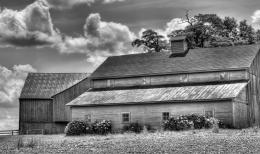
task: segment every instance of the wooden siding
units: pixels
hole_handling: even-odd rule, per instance
[[[248,114],[250,121],[250,125],[260,125],[260,117],[259,113],[260,109],[260,54],[258,51],[258,53],[253,61],[253,62],[249,70],[249,76],[250,80],[248,86],[248,92],[247,94],[249,106],[248,105],[248,110],[249,110]]]
[[[86,79],[85,79],[73,86],[65,90],[58,94],[53,97],[53,121],[62,122],[67,122],[71,120],[71,111],[69,106],[66,106],[67,103],[74,99],[81,94],[89,89],[90,85],[90,82],[88,78]]]
[[[107,106],[85,107],[72,107],[72,120],[84,119],[85,115],[91,115],[91,121],[104,119],[112,121],[114,131],[123,127],[122,118],[121,114],[128,111],[131,115],[131,122],[137,122],[144,124],[150,124],[153,128],[159,129],[161,125],[162,119],[162,112],[169,112],[173,116],[195,113],[200,114],[204,114],[205,111],[214,111],[214,116],[219,119],[223,120],[226,124],[233,124],[232,113],[232,101],[220,101],[218,102],[212,102],[198,103],[200,102],[192,103],[183,103],[167,104],[169,103],[161,104],[157,104],[135,105],[127,105]]]
[[[141,86],[151,86],[170,85],[187,84],[206,83],[223,82],[240,81],[244,81],[249,79],[248,74],[245,70],[241,70],[239,71],[231,71],[217,72],[195,73],[189,74],[167,75],[157,76],[137,77],[129,78],[109,79],[97,80],[93,80],[93,84],[92,88],[97,88],[95,89],[104,88],[121,88]]]
[[[247,92],[245,87],[240,93],[233,101],[233,123],[236,128],[245,128],[249,126],[250,122],[248,118],[248,105]]]
[[[48,126],[52,123],[53,107],[52,100],[50,99],[20,99],[19,116],[19,130],[21,134],[26,134],[27,129],[28,130],[37,129],[43,129],[47,132],[45,133],[50,133],[51,131]]]
[[[20,122],[52,122],[52,118],[53,112],[52,114],[53,106],[52,101],[51,99],[47,100],[48,99],[43,100],[39,99],[21,99],[20,102],[20,108],[19,115],[20,113],[19,119],[20,117]]]

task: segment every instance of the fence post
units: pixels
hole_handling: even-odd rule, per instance
[[[13,130],[11,130],[11,133],[13,137]]]

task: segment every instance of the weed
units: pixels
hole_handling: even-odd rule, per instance
[[[24,142],[22,137],[19,137],[17,141],[17,148],[18,150],[23,147],[24,147]]]

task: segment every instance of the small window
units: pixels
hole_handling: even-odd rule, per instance
[[[92,115],[88,114],[86,116],[85,114],[84,120],[87,122],[91,122],[91,116]]]
[[[205,111],[205,117],[208,118],[214,117],[213,110],[207,110],[209,111]]]
[[[169,112],[163,112],[162,115],[162,120],[164,121],[169,119],[169,114],[170,116]]]
[[[130,121],[130,113],[122,113],[122,122],[125,123],[129,123]]]
[[[108,81],[107,79],[107,87],[110,88],[114,87],[114,81],[109,79]]]
[[[107,87],[111,87],[111,80],[107,80]]]

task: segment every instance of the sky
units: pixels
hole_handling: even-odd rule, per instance
[[[18,99],[25,79],[28,72],[86,72],[91,73],[109,56],[144,52],[140,49],[131,47],[131,41],[140,36],[141,32],[145,29],[151,28],[164,35],[166,35],[173,30],[182,29],[187,25],[181,22],[181,18],[184,18],[186,10],[190,10],[190,15],[195,15],[199,13],[214,13],[222,17],[229,16],[234,17],[239,21],[245,19],[257,29],[260,28],[260,0],[170,0],[0,0],[0,130],[18,128]]]

